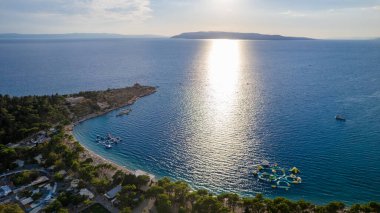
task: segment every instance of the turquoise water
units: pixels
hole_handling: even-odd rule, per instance
[[[149,85],[159,86],[157,93],[142,99],[132,106],[132,111],[128,116],[116,117],[118,110],[77,125],[74,132],[77,138],[82,144],[103,156],[129,168],[145,170],[159,177],[165,176],[186,181],[196,188],[206,188],[214,192],[232,191],[244,195],[262,193],[268,197],[283,196],[292,199],[303,199],[319,203],[340,200],[349,204],[355,202],[380,201],[380,42],[372,41],[217,41],[207,40],[201,41],[158,39],[116,39],[112,40],[44,41],[0,41],[0,92],[15,95],[65,93],[129,85],[138,82]],[[271,189],[269,184],[256,181],[251,172],[253,165],[265,159],[278,163],[285,168],[295,166],[300,169],[303,183],[287,191]],[[94,143],[95,135],[109,133],[122,137],[124,142],[108,150]],[[333,118],[337,114],[344,114],[347,122],[338,122]]]

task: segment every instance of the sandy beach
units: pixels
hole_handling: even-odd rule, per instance
[[[134,174],[134,171],[121,166],[116,163],[105,158],[97,154],[82,144],[81,145],[84,149],[84,151],[81,156],[80,156],[82,160],[84,160],[88,158],[92,158],[95,165],[104,164],[110,164],[116,168],[117,170],[121,170],[126,173],[129,174]],[[65,127],[65,134],[73,136],[75,140],[79,142],[75,137],[73,133],[73,129],[74,125],[72,124]]]

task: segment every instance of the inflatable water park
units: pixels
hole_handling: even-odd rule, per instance
[[[255,177],[256,177],[261,181],[262,181],[270,183],[272,188],[276,188],[288,190],[291,186],[293,184],[298,184],[302,183],[302,181],[301,177],[297,176],[300,172],[299,168],[294,167],[288,170],[277,165],[279,164],[275,163],[272,163],[265,160],[261,164],[257,165],[256,169],[253,173]]]
[[[99,144],[103,145],[106,149],[110,149],[115,144],[117,144],[123,140],[119,137],[115,137],[113,136],[109,133],[108,132],[107,136],[103,137],[99,135],[96,136],[96,140],[95,141]]]

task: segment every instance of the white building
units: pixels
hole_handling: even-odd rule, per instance
[[[79,194],[83,196],[87,196],[89,199],[93,199],[94,198],[94,194],[86,188],[84,188],[80,190]]]
[[[43,163],[42,162],[42,155],[40,154],[34,157],[34,158],[38,163],[39,164]]]
[[[7,185],[3,186],[1,186],[0,189],[0,197],[2,197],[6,196],[12,192],[11,188]]]
[[[68,173],[64,170],[61,170],[57,173],[60,175],[64,176]]]
[[[26,198],[20,201],[23,206],[24,204],[24,206],[34,201],[33,200],[31,197],[27,197],[29,198]]]
[[[18,167],[23,167],[25,163],[23,160],[19,160],[19,159],[15,161],[12,163],[17,164]]]
[[[37,213],[41,211],[43,207],[41,206],[37,206],[39,207],[35,208],[28,213]]]
[[[118,193],[122,190],[122,186],[120,185],[118,185],[112,189],[105,194],[104,193],[105,197],[108,197],[106,198],[111,199],[115,198]]]
[[[75,179],[71,181],[70,186],[73,188],[77,188],[79,184],[80,180],[79,179]]]
[[[34,181],[30,184],[32,185],[36,185],[42,183],[43,183],[49,180],[49,178],[45,176],[41,176],[39,177]]]

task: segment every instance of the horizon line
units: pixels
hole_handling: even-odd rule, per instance
[[[192,33],[197,32],[195,33],[208,32],[233,33],[248,34],[253,33],[267,35],[275,35],[293,37],[305,37],[310,38],[316,40],[375,40],[380,39],[380,35],[378,36],[349,37],[351,36],[343,37],[311,37],[303,35],[293,35],[275,34],[251,32],[226,31],[221,31],[207,30],[203,31],[201,30],[199,31],[193,31],[183,32],[176,34],[167,35],[150,33],[134,34],[115,33],[111,32],[76,32],[54,33],[29,33],[7,32],[0,32],[0,36],[9,35],[29,35],[34,36],[43,35],[47,36],[68,35],[103,35],[107,36],[108,35],[119,36],[123,36],[134,37],[132,36],[140,37],[144,37],[148,38],[151,36],[152,38],[155,37],[169,38],[185,33]],[[236,40],[240,40],[238,39],[233,39]],[[218,38],[221,39],[223,38]]]

